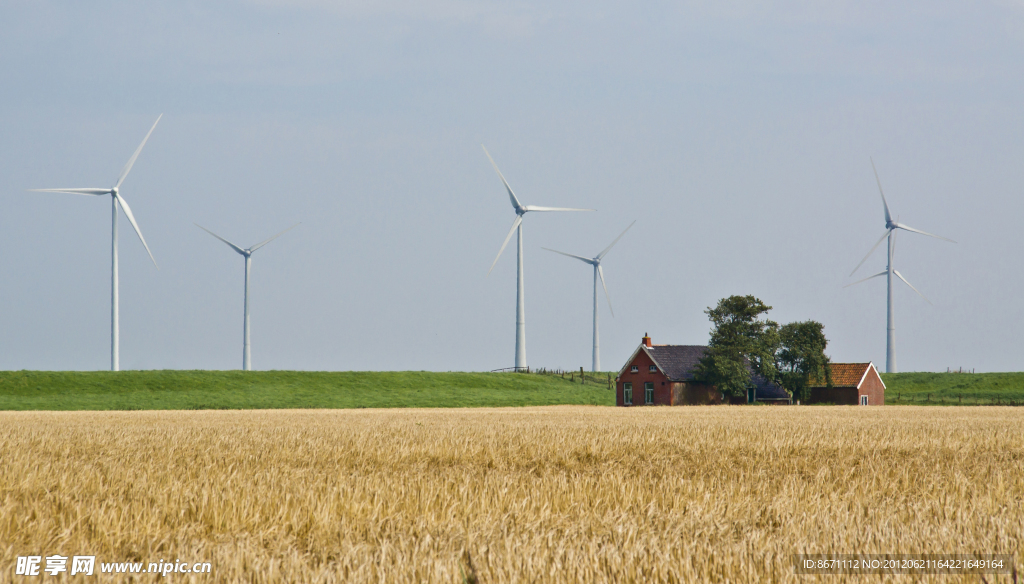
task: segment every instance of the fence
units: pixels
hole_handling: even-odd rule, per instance
[[[614,383],[611,373],[601,373],[585,372],[582,366],[579,370],[565,371],[567,370],[541,368],[532,370],[528,367],[509,367],[493,370],[490,372],[513,372],[537,375],[557,376],[575,383],[606,386],[610,390],[614,389]]]

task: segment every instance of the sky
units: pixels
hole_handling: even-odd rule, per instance
[[[1024,350],[1020,224],[1024,215],[1024,2],[884,2],[555,2],[462,0],[146,2],[6,0],[0,11],[0,369],[103,370],[110,361],[110,198],[26,192],[30,188],[109,187],[158,115],[164,115],[121,188],[160,267],[154,266],[123,215],[119,219],[121,367],[125,369],[231,369],[241,367],[244,259],[195,226],[195,222],[246,248],[300,221],[301,225],[253,254],[251,282],[252,361],[255,369],[485,371],[514,365],[516,260],[512,243],[487,273],[516,214],[481,147],[485,144],[523,204],[593,208],[595,213],[532,213],[524,221],[527,357],[531,367],[591,367],[592,268],[541,248],[594,257],[634,220],[636,224],[603,260],[614,318],[602,294],[600,307],[602,369],[618,370],[647,332],[657,344],[707,344],[710,326],[704,311],[725,296],[753,294],[774,308],[768,316],[781,323],[811,319],[824,323],[832,361],[885,363],[885,278],[844,286],[886,268],[880,247],[853,276],[849,274],[886,228],[870,159],[874,160],[892,212],[904,224],[952,239],[956,244],[905,232],[898,234],[895,266],[931,303],[901,284],[895,290],[896,353],[900,371],[1019,371]]]

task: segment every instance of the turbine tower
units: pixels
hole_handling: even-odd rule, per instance
[[[542,249],[580,260],[593,266],[594,277],[593,290],[593,341],[592,364],[592,372],[600,372],[599,332],[598,292],[597,284],[599,279],[604,290],[611,314],[615,317],[601,266],[602,259],[621,238],[635,223],[634,221],[608,246],[594,258],[587,258],[547,248]]]
[[[121,208],[140,239],[155,266],[155,259],[150,251],[127,203],[120,194],[119,189],[135,162],[151,134],[162,117],[161,113],[141,143],[123,168],[113,187],[109,188],[68,188],[46,189],[29,189],[34,192],[64,193],[95,196],[106,195],[111,196],[112,214],[111,226],[112,230],[111,259],[112,270],[111,287],[111,371],[119,371],[119,310],[118,247],[118,232],[117,227],[118,207]]]
[[[871,162],[883,203],[886,231],[850,274],[850,277],[857,271],[884,240],[888,239],[887,265],[886,270],[843,287],[847,287],[883,275],[887,277],[887,334],[886,373],[896,373],[897,369],[895,353],[895,334],[893,296],[893,275],[897,277],[928,302],[931,302],[920,292],[901,274],[895,268],[893,262],[895,247],[895,240],[896,230],[900,229],[955,243],[953,240],[916,229],[900,223],[892,219],[873,160]]]
[[[243,339],[243,370],[247,371],[251,371],[250,336],[249,284],[249,278],[251,263],[251,254],[288,231],[299,225],[297,222],[296,224],[281,232],[267,239],[262,242],[245,249],[232,243],[200,225],[196,224],[196,226],[223,242],[245,258],[244,312]]]
[[[484,151],[503,183],[509,195],[511,203],[517,216],[488,272],[490,274],[508,243],[513,233],[517,233],[517,294],[516,327],[515,370],[519,370],[527,367],[525,344],[525,315],[522,224],[524,215],[528,212],[579,211],[593,211],[593,209],[559,208],[527,205],[522,206],[490,155],[486,148],[482,146]]]

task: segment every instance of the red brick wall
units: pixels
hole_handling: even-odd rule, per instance
[[[659,370],[653,373],[649,372],[649,367],[655,364],[646,353],[641,349],[616,382],[616,406],[628,405],[623,402],[623,391],[625,383],[632,383],[633,389],[633,403],[629,405],[645,405],[644,382],[654,382],[654,405],[672,405],[672,385],[664,374]],[[638,367],[638,373],[631,373],[630,368],[634,365]]]
[[[884,405],[885,391],[883,383],[874,367],[870,367],[864,379],[858,389],[858,404],[860,395],[868,395],[868,405]]]

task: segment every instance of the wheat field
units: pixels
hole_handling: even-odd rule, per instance
[[[831,576],[794,574],[793,553],[1011,553],[1020,572],[1024,557],[1024,408],[830,407],[733,407],[623,408],[562,406],[508,409],[135,412],[0,412],[0,581],[72,581],[67,573],[40,579],[13,575],[18,555],[97,555],[97,561],[210,561],[213,573],[170,576],[178,582],[715,582],[980,581],[978,576]],[[128,581],[108,574],[74,581]],[[141,574],[134,581],[163,581],[154,574]],[[1011,581],[1012,576],[988,575],[986,582]]]

